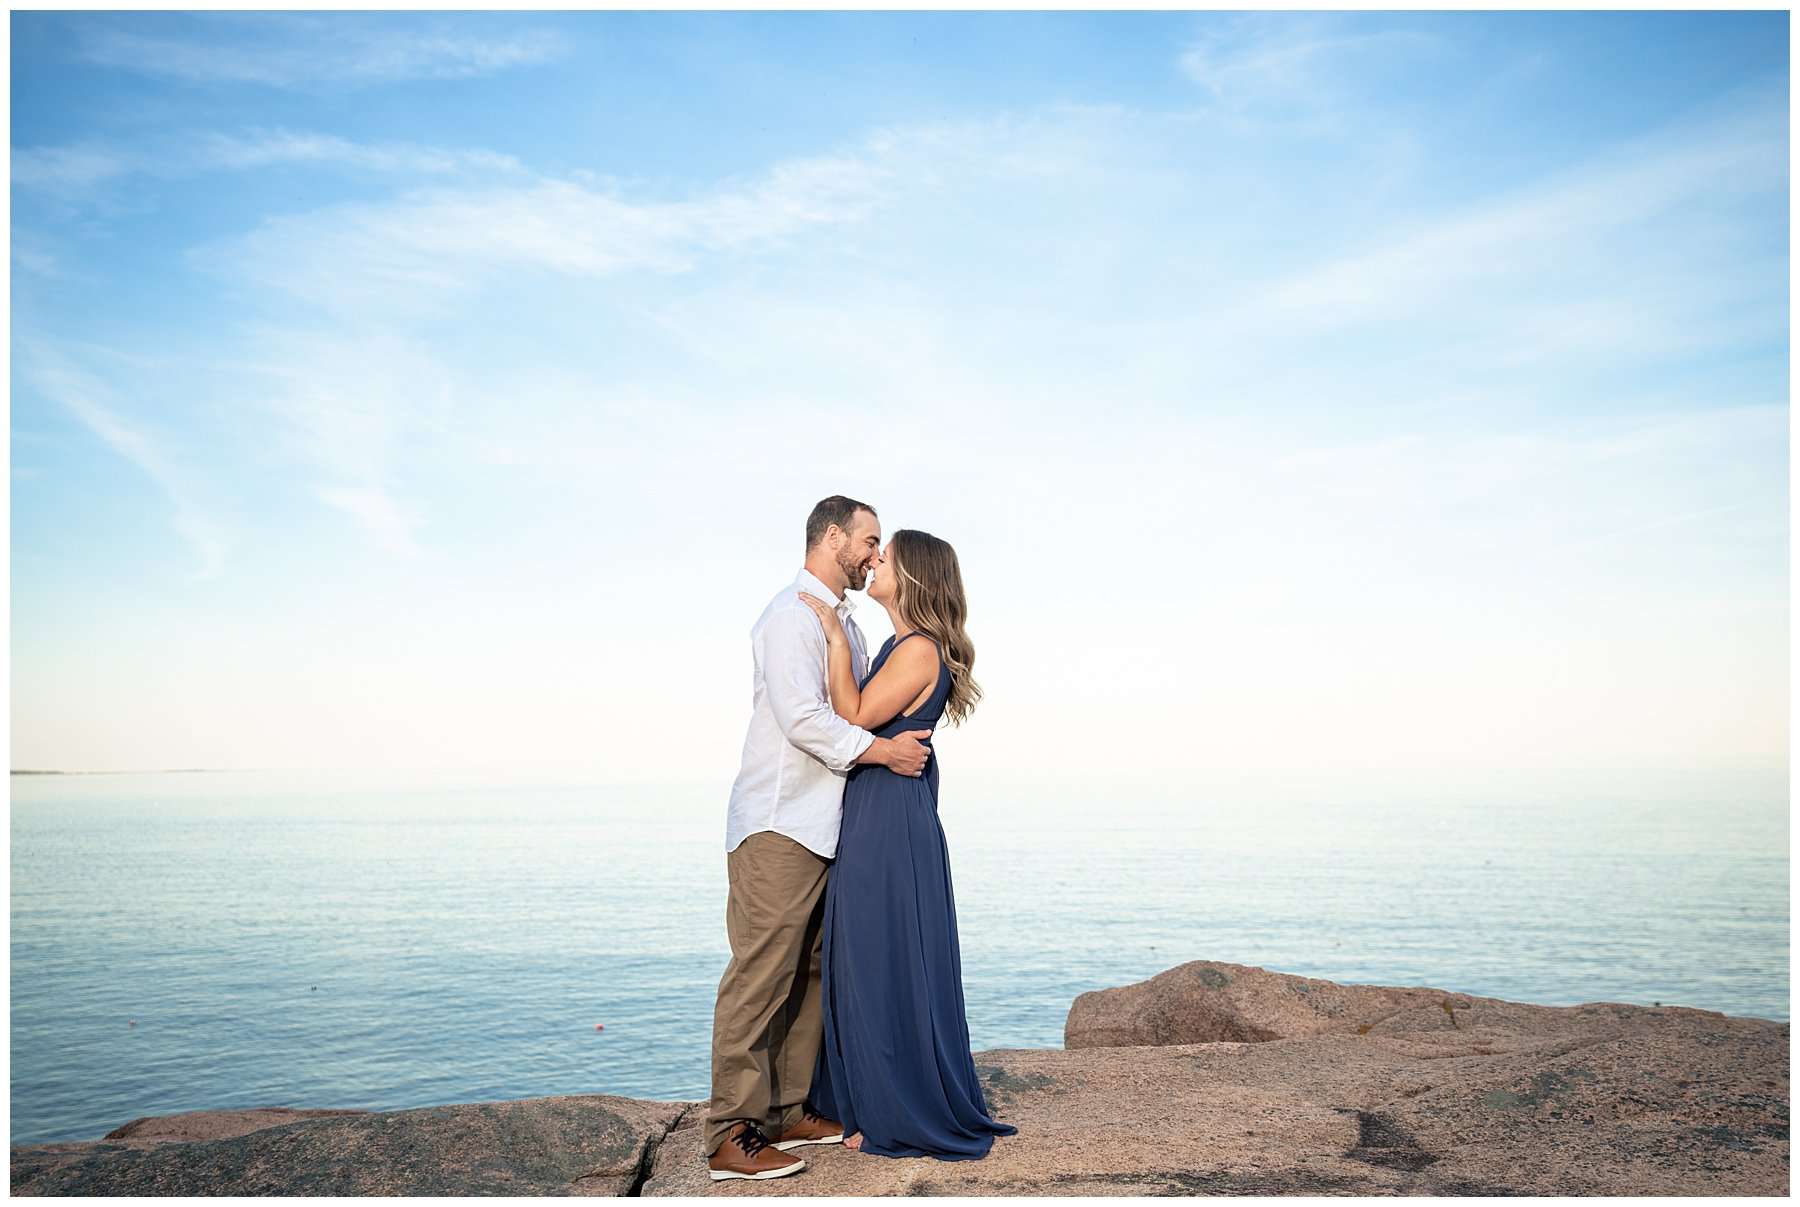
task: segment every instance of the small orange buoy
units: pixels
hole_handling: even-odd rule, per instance
[[[604,1031],[604,1025],[602,1024],[595,1024],[595,1031]]]

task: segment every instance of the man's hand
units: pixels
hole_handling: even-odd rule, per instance
[[[921,776],[931,753],[930,748],[923,745],[922,740],[931,736],[931,730],[906,732],[893,739],[875,739],[877,761],[895,773],[911,777]]]

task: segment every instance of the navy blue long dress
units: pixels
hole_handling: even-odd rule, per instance
[[[954,902],[946,842],[937,814],[938,770],[933,752],[922,777],[905,777],[878,765],[858,764],[847,776],[839,845],[825,893],[822,966],[824,1038],[810,1094],[815,1110],[863,1136],[861,1152],[893,1157],[930,1156],[953,1161],[985,1157],[995,1137],[1017,1130],[990,1117],[975,1068],[967,1028]],[[924,705],[871,731],[882,738],[936,726],[948,699],[951,677],[940,653],[939,681]],[[889,638],[862,683],[874,678],[898,643]]]

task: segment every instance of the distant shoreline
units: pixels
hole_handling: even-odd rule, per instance
[[[13,776],[67,776],[112,775],[181,774],[212,773],[231,773],[233,769],[188,768],[182,769],[126,770],[122,771],[72,771],[58,770],[16,769],[9,772]]]

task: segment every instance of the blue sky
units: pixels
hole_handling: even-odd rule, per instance
[[[975,773],[1041,765],[1047,735],[1081,727],[1066,773],[1118,778],[1294,766],[1323,771],[1785,766],[1787,722],[1787,14],[227,14],[13,13],[13,766],[533,768],[640,779],[731,774],[749,697],[745,629],[797,563],[800,522],[816,497],[843,490],[955,543],[964,559],[987,705],[945,749]]]

